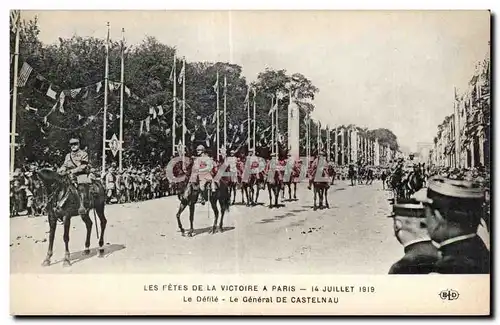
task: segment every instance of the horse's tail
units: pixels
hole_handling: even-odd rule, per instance
[[[220,191],[220,201],[222,212],[229,212],[231,204],[231,197],[230,193],[229,188],[228,186],[223,186],[223,188],[219,188],[219,190],[223,189],[224,190]]]

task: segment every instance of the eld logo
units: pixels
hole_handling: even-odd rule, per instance
[[[444,290],[439,293],[440,298],[443,300],[456,300],[459,298],[459,294],[457,291],[450,289],[446,290]]]

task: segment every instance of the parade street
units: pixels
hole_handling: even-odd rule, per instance
[[[45,217],[30,218],[20,217],[11,219],[11,273],[101,273],[105,272],[128,273],[212,273],[359,274],[386,274],[392,263],[403,255],[402,248],[394,237],[392,220],[386,217],[390,212],[390,206],[387,201],[391,192],[382,190],[380,181],[370,185],[350,186],[347,182],[339,181],[329,189],[330,209],[312,211],[312,194],[303,183],[298,186],[298,201],[285,203],[285,207],[269,209],[267,191],[260,194],[259,202],[265,204],[253,207],[239,205],[241,193],[237,193],[237,202],[226,216],[224,224],[225,232],[212,235],[208,233],[213,220],[213,213],[208,217],[208,205],[197,205],[195,216],[195,237],[182,237],[178,230],[175,215],[179,200],[173,196],[144,202],[106,206],[108,222],[105,238],[107,256],[99,259],[94,248],[89,256],[82,257],[85,233],[85,226],[79,217],[73,217],[70,237],[71,267],[63,268],[61,261],[64,255],[63,233],[62,224],[57,227],[53,263],[49,268],[40,266],[47,250],[48,224]],[[181,215],[184,228],[189,229],[188,210]],[[94,223],[91,249],[97,246]],[[480,234],[485,234],[484,228],[480,227]]]

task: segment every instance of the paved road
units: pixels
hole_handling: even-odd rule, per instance
[[[196,273],[225,273],[350,274],[386,274],[391,264],[401,257],[402,249],[393,236],[392,221],[386,217],[391,210],[387,200],[390,196],[389,192],[383,191],[380,183],[352,187],[341,181],[329,190],[330,209],[312,211],[312,192],[308,191],[305,184],[299,184],[297,202],[285,202],[285,207],[269,210],[267,192],[258,200],[266,204],[253,207],[234,205],[226,216],[224,225],[227,231],[213,235],[207,234],[213,219],[207,215],[208,206],[197,205],[195,220],[196,235],[191,238],[181,236],[178,230],[175,215],[178,204],[177,198],[171,197],[136,203],[106,206],[108,225],[105,238],[107,257],[98,259],[94,248],[89,256],[82,256],[86,228],[80,218],[73,218],[70,244],[73,266],[64,269],[61,262],[64,254],[64,246],[62,238],[62,226],[58,225],[52,266],[46,267],[40,266],[47,250],[48,224],[45,217],[32,218],[22,217],[11,218],[11,272],[38,273]],[[188,215],[186,210],[182,217],[184,228],[189,228]],[[91,248],[97,247],[94,225]]]

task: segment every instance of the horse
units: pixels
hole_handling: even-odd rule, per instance
[[[330,186],[331,179],[324,181],[317,181],[313,179],[313,191],[314,195],[313,204],[313,210],[317,210],[318,207],[316,203],[317,197],[319,198],[319,208],[323,208],[323,197],[325,200],[325,207],[329,210],[328,194],[328,190]],[[331,178],[334,173],[334,168],[329,163],[322,172],[322,177]],[[316,172],[314,169],[312,177],[315,177]]]
[[[395,169],[389,180],[390,186],[393,192],[396,199],[405,197],[405,193],[403,179],[404,173],[403,175],[403,170],[401,166],[400,166]]]
[[[284,182],[284,187],[285,185],[288,189],[288,194],[289,200],[292,200],[292,184],[293,186],[293,199],[297,201],[297,197],[296,193],[297,189],[297,184],[299,181],[300,176],[301,162],[299,161],[298,163],[294,164],[290,177],[287,181]],[[283,199],[285,194],[283,190]]]
[[[224,231],[223,226],[223,221],[225,213],[229,211],[230,205],[230,201],[229,184],[225,181],[221,179],[217,188],[213,192],[211,188],[213,186],[212,182],[207,183],[208,200],[214,213],[214,222],[212,228],[209,232],[211,234],[217,233],[217,230],[222,233]],[[185,236],[185,232],[180,217],[185,208],[189,206],[189,211],[190,229],[188,233],[188,237],[192,237],[194,233],[193,225],[194,221],[195,204],[197,203],[200,192],[199,183],[199,179],[196,183],[188,184],[188,176],[182,183],[179,188],[183,188],[183,190],[177,193],[180,204],[176,215],[178,226],[182,236]],[[184,198],[184,191],[187,186],[191,186],[191,189],[187,198]],[[217,223],[219,216],[219,209],[216,203],[219,203],[221,211],[220,210],[221,215],[218,230],[217,227]]]
[[[274,173],[273,177],[270,179],[267,174],[266,177],[266,182],[268,190],[269,198],[269,208],[278,207],[278,200],[280,192],[283,188],[283,176],[281,172],[276,170]],[[274,195],[274,206],[273,203],[273,193]]]
[[[55,171],[48,169],[42,169],[35,172],[40,179],[46,190],[48,198],[46,207],[48,215],[48,220],[50,229],[47,255],[42,264],[44,266],[49,266],[51,262],[51,258],[53,254],[53,247],[56,228],[58,219],[63,220],[64,228],[63,238],[65,245],[65,254],[63,266],[70,266],[69,238],[69,234],[71,223],[71,217],[79,215],[77,212],[80,204],[80,197],[77,189],[73,183],[67,175],[60,175]],[[95,219],[96,225],[97,237],[99,237],[99,257],[104,257],[104,236],[106,228],[107,220],[104,213],[104,209],[106,200],[106,191],[101,181],[93,179],[89,185],[89,209],[94,209],[94,219],[97,212],[100,222],[101,232],[100,237],[97,226],[97,220]],[[85,214],[80,215],[86,226],[86,234],[84,255],[90,254],[90,239],[92,227],[92,221],[87,211]],[[56,209],[57,205],[64,197],[68,197],[61,209]]]
[[[419,168],[411,172],[407,179],[407,180],[404,185],[405,191],[405,197],[408,198],[413,194],[424,187],[424,185],[425,181],[424,176]]]

